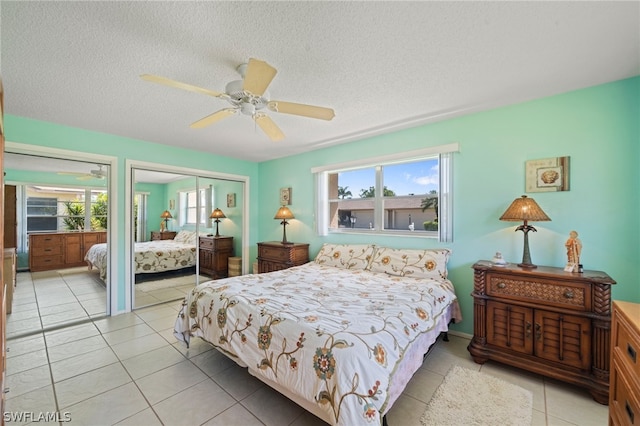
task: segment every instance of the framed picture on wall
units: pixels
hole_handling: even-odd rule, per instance
[[[280,191],[280,204],[283,205],[291,205],[291,199],[292,191],[291,187],[287,187],[289,188],[281,188]]]
[[[525,170],[526,192],[544,192],[569,191],[569,156],[565,157],[557,157],[526,161],[525,166]]]
[[[236,194],[234,193],[228,193],[227,196],[227,207],[231,208],[236,206]]]

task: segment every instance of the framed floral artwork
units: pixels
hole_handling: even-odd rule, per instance
[[[280,205],[291,205],[291,193],[292,191],[290,187],[286,188],[281,188],[280,191]]]
[[[557,157],[526,161],[525,166],[525,181],[526,183],[525,192],[544,192],[569,191],[569,156],[565,157]]]

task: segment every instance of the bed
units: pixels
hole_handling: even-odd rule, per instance
[[[335,425],[381,424],[383,417],[400,395],[416,370],[422,365],[424,355],[440,333],[448,330],[448,323],[462,320],[453,285],[447,278],[446,264],[450,254],[449,250],[399,250],[371,245],[336,245],[324,244],[314,261],[301,266],[263,274],[247,275],[202,283],[187,294],[175,323],[174,336],[188,344],[194,336],[205,340],[249,371],[253,375],[328,423]]]
[[[136,242],[134,246],[135,257],[134,255],[135,274],[145,274],[172,271],[195,266],[197,257],[196,242],[196,233],[189,231],[181,231],[171,240],[160,240],[144,242]],[[90,271],[95,267],[99,270],[100,278],[105,280],[107,268],[107,243],[100,243],[92,246],[87,252],[84,259],[87,263]]]

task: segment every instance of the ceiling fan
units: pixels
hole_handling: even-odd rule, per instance
[[[90,170],[90,173],[74,172],[58,172],[57,175],[64,175],[77,176],[76,179],[79,180],[103,179],[107,176],[107,171],[102,169],[103,165],[97,165],[99,169]]]
[[[143,80],[224,99],[231,105],[192,123],[190,128],[202,128],[213,124],[227,117],[239,113],[251,116],[270,139],[274,141],[278,141],[284,139],[284,134],[275,123],[263,110],[296,115],[325,120],[330,120],[335,116],[334,109],[297,103],[272,100],[266,90],[278,71],[264,61],[251,58],[247,64],[242,64],[236,68],[243,79],[229,82],[222,93],[176,81],[163,77],[147,74],[140,75]]]

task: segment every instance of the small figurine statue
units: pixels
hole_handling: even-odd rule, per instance
[[[494,257],[492,258],[492,262],[497,265],[504,265],[507,263],[504,259],[501,252],[496,252]]]
[[[565,243],[565,246],[567,250],[567,267],[564,269],[568,270],[571,269],[571,272],[578,272],[580,263],[580,256],[582,249],[582,243],[578,237],[578,233],[574,230],[572,230],[569,235],[569,237]]]

